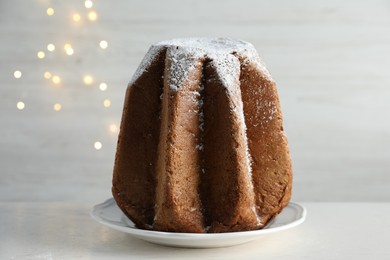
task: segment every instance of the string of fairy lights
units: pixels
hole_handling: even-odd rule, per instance
[[[53,53],[55,52],[64,51],[67,56],[71,56],[75,54],[75,49],[69,41],[61,47],[52,43],[48,43],[45,50],[40,50],[36,53],[36,57],[41,60],[47,56],[47,52]],[[80,13],[74,12],[71,16],[71,20],[76,23],[80,22],[83,19],[87,19],[92,22],[96,21],[98,18],[98,14],[93,8],[93,1],[89,0],[84,0],[84,6],[87,10],[85,17],[83,17]],[[58,86],[62,83],[62,79],[60,75],[55,74],[49,71],[45,71],[43,75],[44,79],[50,81],[54,86]],[[85,85],[89,86],[94,84],[95,80],[93,76],[88,74],[82,76],[82,81]],[[23,110],[27,108],[27,105],[24,100],[18,100],[15,107],[19,110]],[[52,7],[48,7],[46,10],[46,15],[50,17],[56,15],[56,10]],[[109,125],[108,130],[113,133],[118,133],[118,128],[117,124],[113,123]],[[97,85],[99,86],[99,90],[105,92],[108,88],[107,82],[101,82]],[[57,112],[61,111],[64,106],[60,103],[54,103],[52,109]],[[109,45],[106,40],[101,40],[99,43],[99,47],[103,50],[107,49]],[[23,74],[22,70],[15,70],[13,73],[14,78],[18,79],[22,78]],[[101,141],[96,140],[93,144],[93,147],[97,150],[102,149],[103,145]],[[103,100],[103,106],[108,109],[111,105],[111,101],[107,98]]]

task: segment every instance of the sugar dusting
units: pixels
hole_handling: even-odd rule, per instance
[[[250,43],[244,41],[226,38],[183,38],[181,39],[174,39],[160,42],[154,45],[157,46],[178,46],[196,51],[201,50],[209,54],[216,53],[214,54],[223,53],[230,53],[235,52],[242,53],[247,52],[252,53],[256,53],[254,56],[258,56],[254,48]]]
[[[201,86],[200,84],[199,93],[198,105],[199,111],[199,123],[198,127],[200,131],[200,134],[198,143],[196,147],[199,151],[203,152],[204,150],[204,130],[205,125],[204,108],[204,87],[205,89],[204,82],[204,75],[202,75]],[[202,156],[200,166],[201,174],[205,173],[204,163],[204,159]]]
[[[204,97],[203,90],[204,92],[204,87],[203,83],[200,87],[199,93],[200,97],[198,102],[199,104],[199,127],[200,131],[204,132],[204,114],[203,110],[204,102]]]
[[[156,59],[158,55],[162,50],[163,52],[163,46],[153,45],[149,48],[149,49],[145,56],[138,67],[128,85],[130,86],[133,85],[136,80],[142,75],[146,72],[147,72],[150,66]]]
[[[254,65],[254,71],[260,71],[263,77],[264,77],[270,81],[274,81],[273,80],[271,76],[264,63],[259,56],[256,51],[252,52],[245,52],[244,55],[237,55],[241,60],[241,65],[243,66],[247,66],[250,64]]]
[[[166,58],[169,62],[168,65],[168,69],[169,73],[168,82],[170,89],[174,91],[178,91],[180,86],[184,81],[188,79],[187,75],[201,65],[201,59],[204,55],[203,53],[195,52],[188,48],[184,48],[180,46],[173,47],[172,46],[167,49]]]
[[[234,55],[228,54],[222,54],[218,55],[212,56],[211,66],[213,66],[222,83],[229,91],[234,92],[239,90],[240,64],[239,60]],[[234,96],[241,93],[234,93]]]
[[[220,56],[235,56],[240,57],[241,62],[244,64],[250,62],[256,65],[257,69],[261,71],[265,77],[272,81],[271,75],[265,67],[252,44],[244,41],[227,38],[183,38],[158,42],[151,47],[145,56],[128,85],[131,85],[142,75],[147,72],[150,66],[155,60],[158,55],[161,51],[167,50],[168,59],[171,61],[171,71],[173,71],[170,79],[170,86],[172,90],[178,90],[178,86],[185,81],[189,71],[195,67],[192,63],[197,61],[200,62],[202,58],[219,59]],[[218,72],[223,74],[220,75],[223,79],[231,77],[227,69],[222,69]],[[220,66],[224,66],[223,62]]]
[[[243,131],[243,140],[245,148],[246,158],[246,166],[250,179],[252,174],[252,159],[249,152],[248,142],[246,133],[247,129],[245,119],[242,98],[241,100],[240,79],[240,62],[238,58],[232,55],[220,55],[211,61],[211,65],[215,67],[217,75],[226,89],[232,97],[240,97],[232,99],[233,106],[232,111],[234,115],[238,117],[238,121]],[[251,181],[249,185],[252,185]]]

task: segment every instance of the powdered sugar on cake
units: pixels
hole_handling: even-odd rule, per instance
[[[136,80],[147,71],[150,66],[157,57],[159,53],[163,50],[163,47],[161,46],[156,45],[152,45],[149,49],[145,56],[138,67],[129,83],[129,86],[133,85]]]
[[[235,89],[239,88],[240,67],[240,63],[238,59],[233,55],[229,54],[223,54],[216,56],[218,55],[213,54],[210,58],[213,60],[210,62],[211,66],[215,67],[216,72],[223,84],[226,88],[230,89],[230,91],[235,91]]]
[[[231,97],[230,102],[232,102],[231,106],[232,116],[238,117],[237,120],[241,126],[242,131],[243,129],[243,143],[245,148],[246,160],[246,167],[250,179],[252,174],[252,167],[251,169],[252,160],[249,151],[247,136],[246,131],[247,130],[246,125],[244,113],[243,103],[241,98],[240,81],[240,61],[236,56],[229,54],[224,55],[219,55],[214,57],[210,63],[210,65],[214,67],[219,79],[223,85],[230,94]],[[254,189],[253,188],[252,182],[249,182],[250,189]]]
[[[129,84],[130,86],[146,71],[161,52],[166,50],[168,56],[173,58],[172,59],[171,69],[175,71],[170,86],[173,90],[178,90],[177,88],[186,78],[188,70],[192,68],[189,60],[202,62],[206,58],[213,60],[214,59],[223,55],[230,55],[238,57],[243,65],[246,63],[250,62],[256,65],[257,69],[262,72],[265,77],[272,81],[271,76],[261,60],[252,44],[244,41],[225,38],[183,38],[164,41],[154,44],[149,50],[142,61]],[[226,70],[220,69],[221,78],[228,78],[229,75]]]
[[[168,69],[169,73],[168,82],[170,89],[174,91],[178,91],[180,85],[182,85],[185,80],[189,80],[187,76],[201,64],[201,58],[203,57],[202,53],[192,51],[188,48],[184,48],[180,46],[175,47],[171,46],[171,47],[167,49],[166,58],[170,63]]]

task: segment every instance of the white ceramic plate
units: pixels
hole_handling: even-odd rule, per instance
[[[95,206],[91,212],[92,218],[102,224],[114,229],[128,233],[137,238],[157,244],[168,246],[194,248],[208,248],[232,246],[242,244],[259,238],[269,234],[285,230],[296,226],[300,224],[305,220],[306,214],[306,209],[301,205],[296,203],[290,202],[276,218],[271,224],[260,230],[239,232],[197,234],[199,233],[180,233],[153,231],[140,229],[134,226],[133,222],[126,217],[118,207],[112,197],[104,202]]]

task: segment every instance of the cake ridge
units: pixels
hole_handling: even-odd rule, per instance
[[[227,170],[224,174],[234,174],[228,172],[237,166],[235,176],[230,178],[237,178],[237,185],[241,188],[241,192],[237,194],[238,198],[236,209],[243,207],[251,209],[247,211],[241,208],[241,213],[235,212],[231,212],[231,219],[224,217],[220,223],[215,222],[218,218],[215,219],[210,228],[212,232],[219,229],[240,229],[260,227],[261,223],[260,217],[255,210],[255,198],[253,190],[250,161],[248,154],[248,144],[246,134],[246,130],[243,106],[241,98],[240,81],[240,62],[238,58],[231,54],[222,54],[217,57],[209,60],[205,67],[209,66],[209,73],[204,75],[208,75],[215,73],[214,77],[208,78],[208,86],[206,83],[206,92],[210,87],[215,88],[219,92],[226,92],[226,97],[230,97],[227,102],[228,106],[227,110],[228,116],[227,121],[230,121],[229,125],[235,129],[229,134],[232,136],[225,140],[236,145],[235,150],[230,156],[235,155],[231,160],[236,160],[237,165]],[[213,109],[219,109],[221,108],[209,104],[208,110]],[[236,191],[227,189],[227,193]],[[242,221],[246,222],[246,227],[242,225]],[[223,204],[218,207],[225,207]],[[205,148],[207,150],[207,141]]]
[[[148,69],[156,60],[159,55],[165,48],[164,46],[154,45],[152,45],[147,52],[139,65],[136,70],[128,84],[128,86],[132,86],[142,74],[148,71]]]
[[[189,51],[187,48],[183,48],[180,46],[172,47],[174,46],[168,46],[166,54],[166,60],[171,60],[169,69],[170,73],[170,77],[168,79],[168,83],[171,90],[178,91],[179,87],[178,86],[182,85],[185,80],[187,80],[187,75],[197,67],[201,64],[201,60],[205,55],[202,53]]]
[[[203,226],[200,208],[200,199],[197,191],[199,175],[198,170],[199,154],[195,146],[198,137],[197,124],[197,104],[192,101],[195,92],[199,90],[202,64],[202,56],[179,48],[168,47],[166,52],[163,90],[163,94],[160,137],[158,151],[159,151],[156,169],[156,177],[157,181],[156,190],[155,210],[156,214],[153,228],[161,230],[174,230],[178,228],[184,230],[186,226],[189,232],[203,232]]]

